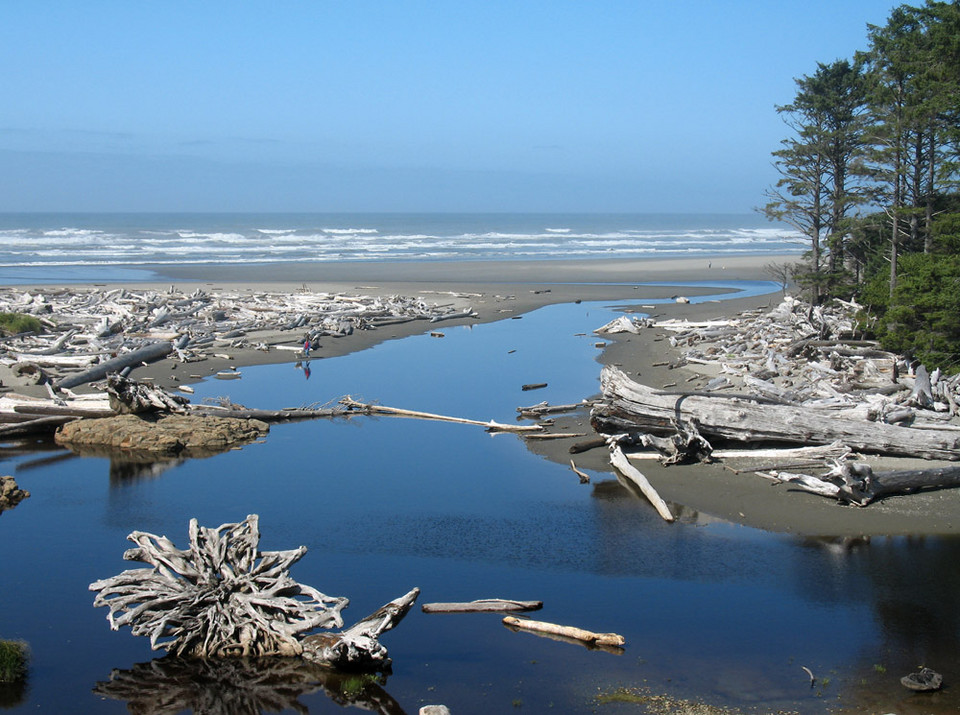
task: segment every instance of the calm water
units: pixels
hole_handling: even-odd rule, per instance
[[[214,674],[155,662],[147,640],[107,629],[105,609],[93,609],[88,583],[131,566],[120,557],[134,528],[164,534],[183,546],[190,517],[212,526],[260,514],[263,549],[310,548],[292,576],[329,594],[349,596],[348,623],[417,585],[423,602],[498,597],[543,600],[540,619],[625,635],[628,646],[618,655],[508,631],[496,615],[426,615],[416,610],[383,639],[395,661],[393,673],[369,693],[386,713],[415,713],[422,704],[444,702],[456,713],[545,712],[637,712],[632,705],[597,705],[594,695],[620,687],[636,687],[768,712],[784,707],[815,714],[851,701],[858,712],[955,712],[958,698],[950,691],[922,699],[905,695],[898,677],[925,663],[945,674],[948,684],[960,676],[958,615],[960,542],[942,539],[879,539],[857,544],[792,538],[721,523],[685,510],[680,523],[666,524],[607,473],[592,473],[592,483],[582,486],[567,466],[536,457],[513,435],[492,435],[470,426],[385,418],[356,418],[275,426],[263,444],[142,474],[98,458],[63,458],[56,452],[9,455],[1,467],[34,496],[0,517],[0,636],[28,640],[34,653],[27,692],[0,692],[17,711],[126,713],[127,704],[92,692],[114,671],[157,700],[236,698],[253,698],[249,683],[266,680],[262,666],[238,673],[235,665]],[[194,399],[224,395],[251,406],[276,407],[329,402],[345,394],[394,406],[504,422],[514,420],[515,407],[539,401],[570,402],[596,393],[599,373],[592,331],[615,315],[601,303],[546,307],[519,320],[445,329],[445,339],[417,336],[342,358],[312,360],[309,379],[292,364],[244,369],[242,380],[199,384]],[[342,712],[342,707],[313,680],[299,687],[294,676],[276,677],[266,712]],[[830,682],[812,690],[802,665]],[[535,393],[522,393],[521,384],[544,381],[550,386]]]

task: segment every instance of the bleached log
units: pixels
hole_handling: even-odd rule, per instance
[[[542,427],[538,425],[513,425],[498,423],[491,420],[487,422],[410,410],[360,402],[346,396],[339,401],[345,408],[358,414],[379,415],[385,415],[451,422],[454,423],[481,426],[492,432],[534,432],[541,431]]]
[[[107,377],[110,373],[118,373],[125,367],[138,365],[155,361],[161,359],[174,350],[170,342],[162,342],[151,344],[99,364],[81,373],[61,379],[57,384],[58,389],[68,389]]]
[[[308,660],[343,670],[359,670],[372,671],[387,669],[391,663],[386,649],[378,640],[383,633],[395,627],[411,609],[420,592],[420,588],[414,588],[406,594],[386,604],[370,615],[348,628],[337,634],[318,634],[306,637],[303,641],[303,657]]]
[[[592,410],[592,420],[598,431],[616,433],[636,431],[670,435],[674,430],[674,421],[685,423],[693,420],[704,437],[754,443],[770,442],[811,444],[828,444],[838,440],[859,452],[921,457],[931,459],[960,460],[960,435],[950,431],[920,430],[840,417],[811,408],[764,404],[734,396],[690,396],[664,393],[632,381],[619,369],[607,365],[600,374],[604,401]]]
[[[775,475],[779,479],[801,485],[805,490],[864,507],[884,497],[897,494],[907,494],[926,489],[954,488],[960,486],[960,466],[875,472],[867,465],[855,465],[848,463],[838,466],[823,476],[780,472]]]
[[[673,522],[675,518],[668,506],[662,499],[643,474],[632,465],[624,454],[619,445],[612,445],[610,452],[610,460],[613,466],[626,478],[639,489],[666,522]]]
[[[581,641],[585,643],[606,646],[623,646],[625,642],[624,636],[613,633],[598,633],[576,627],[562,625],[539,621],[520,619],[510,616],[505,616],[502,621],[504,625],[516,629],[537,633],[554,635]]]
[[[505,599],[480,599],[468,602],[440,602],[423,604],[420,609],[425,613],[462,613],[528,611],[539,610],[543,605],[542,601],[520,601]]]

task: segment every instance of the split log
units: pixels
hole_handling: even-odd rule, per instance
[[[539,610],[543,605],[542,601],[522,601],[499,599],[479,599],[469,602],[442,602],[423,604],[420,609],[425,613],[467,613],[490,612],[515,612]]]
[[[646,497],[665,521],[673,522],[675,518],[667,505],[652,486],[644,475],[631,464],[618,445],[611,446],[610,461],[617,470],[621,474],[640,490],[642,494]]]
[[[598,633],[574,627],[555,624],[546,622],[523,619],[508,616],[503,618],[503,624],[511,628],[542,634],[553,635],[576,640],[589,644],[604,646],[622,646],[626,643],[623,636],[613,633]]]
[[[61,379],[57,384],[57,389],[68,389],[104,378],[111,373],[117,373],[126,367],[139,365],[160,360],[173,351],[173,346],[169,341],[159,343],[153,343],[131,352],[99,364],[81,373]]]
[[[838,440],[859,452],[920,457],[931,459],[960,460],[960,434],[946,430],[918,430],[843,417],[813,408],[770,404],[757,404],[755,400],[732,396],[691,396],[664,393],[632,381],[619,369],[607,365],[600,374],[604,402],[592,410],[592,420],[597,431],[612,433],[643,431],[655,434],[671,434],[674,430],[674,421],[688,423],[693,420],[704,437],[753,443],[764,442],[812,444],[828,444]]]

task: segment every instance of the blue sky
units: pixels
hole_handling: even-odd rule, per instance
[[[877,0],[800,0],[552,1],[496,0],[245,2],[0,0],[0,211],[501,211],[748,212],[763,202],[763,190],[775,180],[770,154],[788,132],[774,108],[793,99],[795,78],[866,47],[866,24],[883,24],[896,3]]]

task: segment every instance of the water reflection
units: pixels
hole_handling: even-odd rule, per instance
[[[128,710],[139,715],[173,715],[185,711],[215,715],[249,715],[288,711],[306,714],[311,709],[300,701],[301,697],[321,692],[339,706],[360,708],[384,715],[404,715],[403,707],[383,688],[387,676],[341,673],[295,658],[189,660],[169,656],[136,665],[126,670],[114,670],[107,681],[98,682],[92,692],[102,697],[126,702]]]

